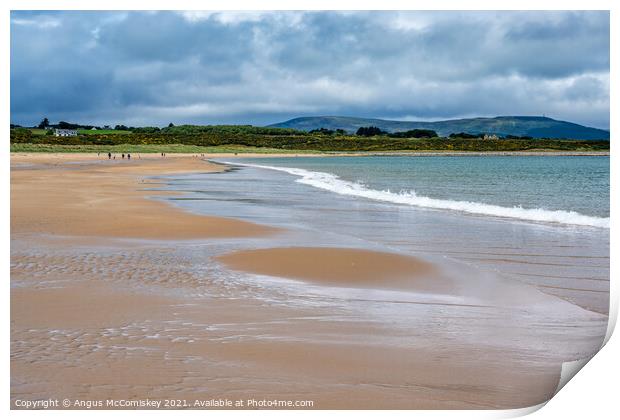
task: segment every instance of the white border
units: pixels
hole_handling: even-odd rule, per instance
[[[5,287],[9,288],[10,244],[10,157],[8,151],[8,128],[10,121],[10,78],[9,74],[10,24],[10,10],[28,10],[32,9],[53,10],[73,9],[84,10],[334,10],[574,10],[611,10],[611,115],[617,115],[618,105],[617,83],[618,69],[618,47],[620,16],[620,2],[608,0],[566,0],[562,1],[542,0],[505,0],[501,1],[477,0],[412,1],[384,0],[380,2],[345,0],[301,0],[293,2],[280,0],[264,0],[260,2],[229,0],[212,0],[207,3],[194,0],[187,0],[138,2],[134,0],[96,0],[86,3],[76,0],[58,0],[53,2],[37,0],[4,1],[0,27],[3,54],[2,77],[3,96],[0,102],[3,126],[1,131],[4,145],[1,149],[3,182],[1,186],[3,197],[2,251],[3,255],[2,265],[5,275]],[[575,379],[570,381],[544,408],[529,416],[533,419],[554,419],[611,418],[618,413],[617,392],[620,345],[617,337],[612,337],[607,344],[583,369]],[[296,417],[305,418],[319,416],[338,417],[352,415],[364,419],[379,415],[395,418],[448,418],[475,419],[512,417],[526,414],[534,409],[490,411],[369,411],[365,412],[329,411],[305,411],[293,413]],[[168,412],[161,411],[131,412],[90,411],[87,415],[94,418],[106,418],[111,415],[124,417],[147,416],[158,418],[180,415],[197,418],[211,417],[232,418],[261,415],[256,412]],[[5,289],[2,298],[4,310],[2,368],[2,391],[4,410],[9,410],[10,378],[9,291]],[[612,299],[607,340],[615,324],[618,311],[618,268],[615,259],[617,249],[618,227],[612,222],[611,235],[611,291]],[[84,412],[49,411],[29,412],[12,410],[9,414],[17,418],[26,418],[42,416],[52,418],[83,418]],[[618,173],[614,168],[616,160],[612,151],[611,164],[611,214],[615,214],[620,197],[617,191]],[[616,119],[610,118],[612,150],[620,127]],[[289,411],[268,412],[270,418],[288,418],[293,414]]]

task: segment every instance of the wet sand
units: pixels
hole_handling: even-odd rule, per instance
[[[529,406],[550,397],[557,382],[556,370],[548,367],[526,370],[514,362],[476,364],[471,360],[492,358],[484,348],[439,348],[413,352],[402,346],[322,341],[311,340],[315,336],[325,336],[370,334],[379,338],[387,334],[383,328],[352,321],[329,322],[326,310],[305,310],[264,306],[255,301],[165,297],[110,285],[96,280],[65,282],[61,288],[14,288],[12,292],[12,374],[11,399],[69,398],[73,400],[138,399],[184,399],[191,409],[195,401],[214,398],[312,400],[315,408],[386,409],[403,408],[484,408]],[[496,392],[498,385],[514,392]],[[278,340],[264,339],[267,334],[283,338]],[[312,321],[323,316],[327,321]]]
[[[221,262],[238,270],[292,278],[331,286],[378,287],[445,293],[453,291],[451,283],[436,280],[436,268],[427,262],[399,255],[361,250],[302,248],[251,250],[220,256],[219,260],[195,258],[198,239],[212,247],[225,238],[245,237],[260,238],[278,234],[280,230],[233,219],[193,215],[148,197],[162,194],[143,189],[161,185],[151,175],[217,171],[223,168],[190,156],[164,158],[143,155],[129,162],[99,161],[96,155],[13,155],[11,175],[11,401],[54,398],[75,400],[120,399],[185,399],[187,408],[202,408],[194,402],[216,398],[245,399],[313,400],[313,408],[392,409],[518,408],[539,404],[552,396],[559,379],[561,362],[532,359],[527,353],[511,353],[489,341],[457,342],[448,328],[443,338],[360,318],[330,300],[302,306],[259,299],[258,286],[220,282],[206,274]],[[429,322],[445,322],[446,306],[424,306]],[[484,318],[486,308],[465,308],[462,313],[463,323],[469,317]],[[521,324],[513,329],[502,324],[500,330],[512,340],[521,337]]]
[[[236,270],[272,276],[310,281],[333,286],[367,287],[440,293],[447,293],[453,291],[452,282],[440,276],[439,272],[432,264],[412,257],[389,253],[363,250],[359,249],[294,247],[296,248],[276,248],[240,251],[218,257],[218,260]]]

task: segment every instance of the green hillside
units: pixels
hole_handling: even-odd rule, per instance
[[[350,133],[354,133],[359,127],[374,126],[389,132],[405,131],[415,129],[428,129],[436,131],[440,136],[447,136],[453,133],[461,133],[478,134],[483,133],[501,136],[529,136],[535,138],[554,138],[584,140],[609,140],[610,136],[609,131],[588,127],[565,121],[560,121],[545,117],[517,116],[503,116],[492,118],[472,118],[429,122],[419,121],[398,121],[363,118],[332,116],[319,116],[317,117],[302,117],[271,125],[270,127],[288,128],[306,131],[322,128],[334,130],[343,129]]]

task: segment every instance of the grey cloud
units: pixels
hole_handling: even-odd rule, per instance
[[[255,14],[231,13],[115,12],[11,12],[11,117],[13,123],[32,124],[44,117],[94,123],[165,124],[174,119],[175,123],[270,123],[302,115],[340,114],[392,118],[446,118],[479,115],[545,115],[605,128],[609,127],[609,14],[605,12],[273,12]]]

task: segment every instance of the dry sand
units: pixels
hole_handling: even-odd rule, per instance
[[[112,161],[92,155],[59,154],[55,155],[20,154],[12,157],[11,186],[11,230],[13,234],[30,233],[41,233],[45,234],[163,239],[188,239],[209,237],[254,236],[273,232],[277,230],[238,220],[189,214],[162,202],[145,198],[166,193],[145,190],[159,185],[153,181],[146,176],[185,173],[219,171],[223,168],[192,156],[161,157],[157,155],[142,155],[139,160],[135,154],[132,161],[117,159]]]
[[[559,378],[559,366],[532,363],[482,345],[407,348],[391,344],[399,332],[387,326],[347,318],[338,308],[273,305],[248,297],[243,287],[217,283],[196,274],[189,262],[176,252],[186,239],[277,234],[276,229],[236,220],[188,214],[162,202],[148,199],[149,175],[213,171],[223,168],[192,157],[133,156],[132,162],[100,160],[96,155],[34,155],[12,155],[11,188],[11,401],[53,398],[86,399],[183,399],[192,409],[195,401],[214,398],[314,400],[314,408],[514,408],[534,405],[551,397]],[[398,255],[346,249],[295,248],[248,251],[221,257],[222,261],[240,270],[284,276],[333,285],[370,285],[379,278],[389,280],[389,287],[445,291],[450,285],[440,281],[429,283],[435,268],[424,262]],[[152,242],[110,242],[110,238],[158,239]]]

